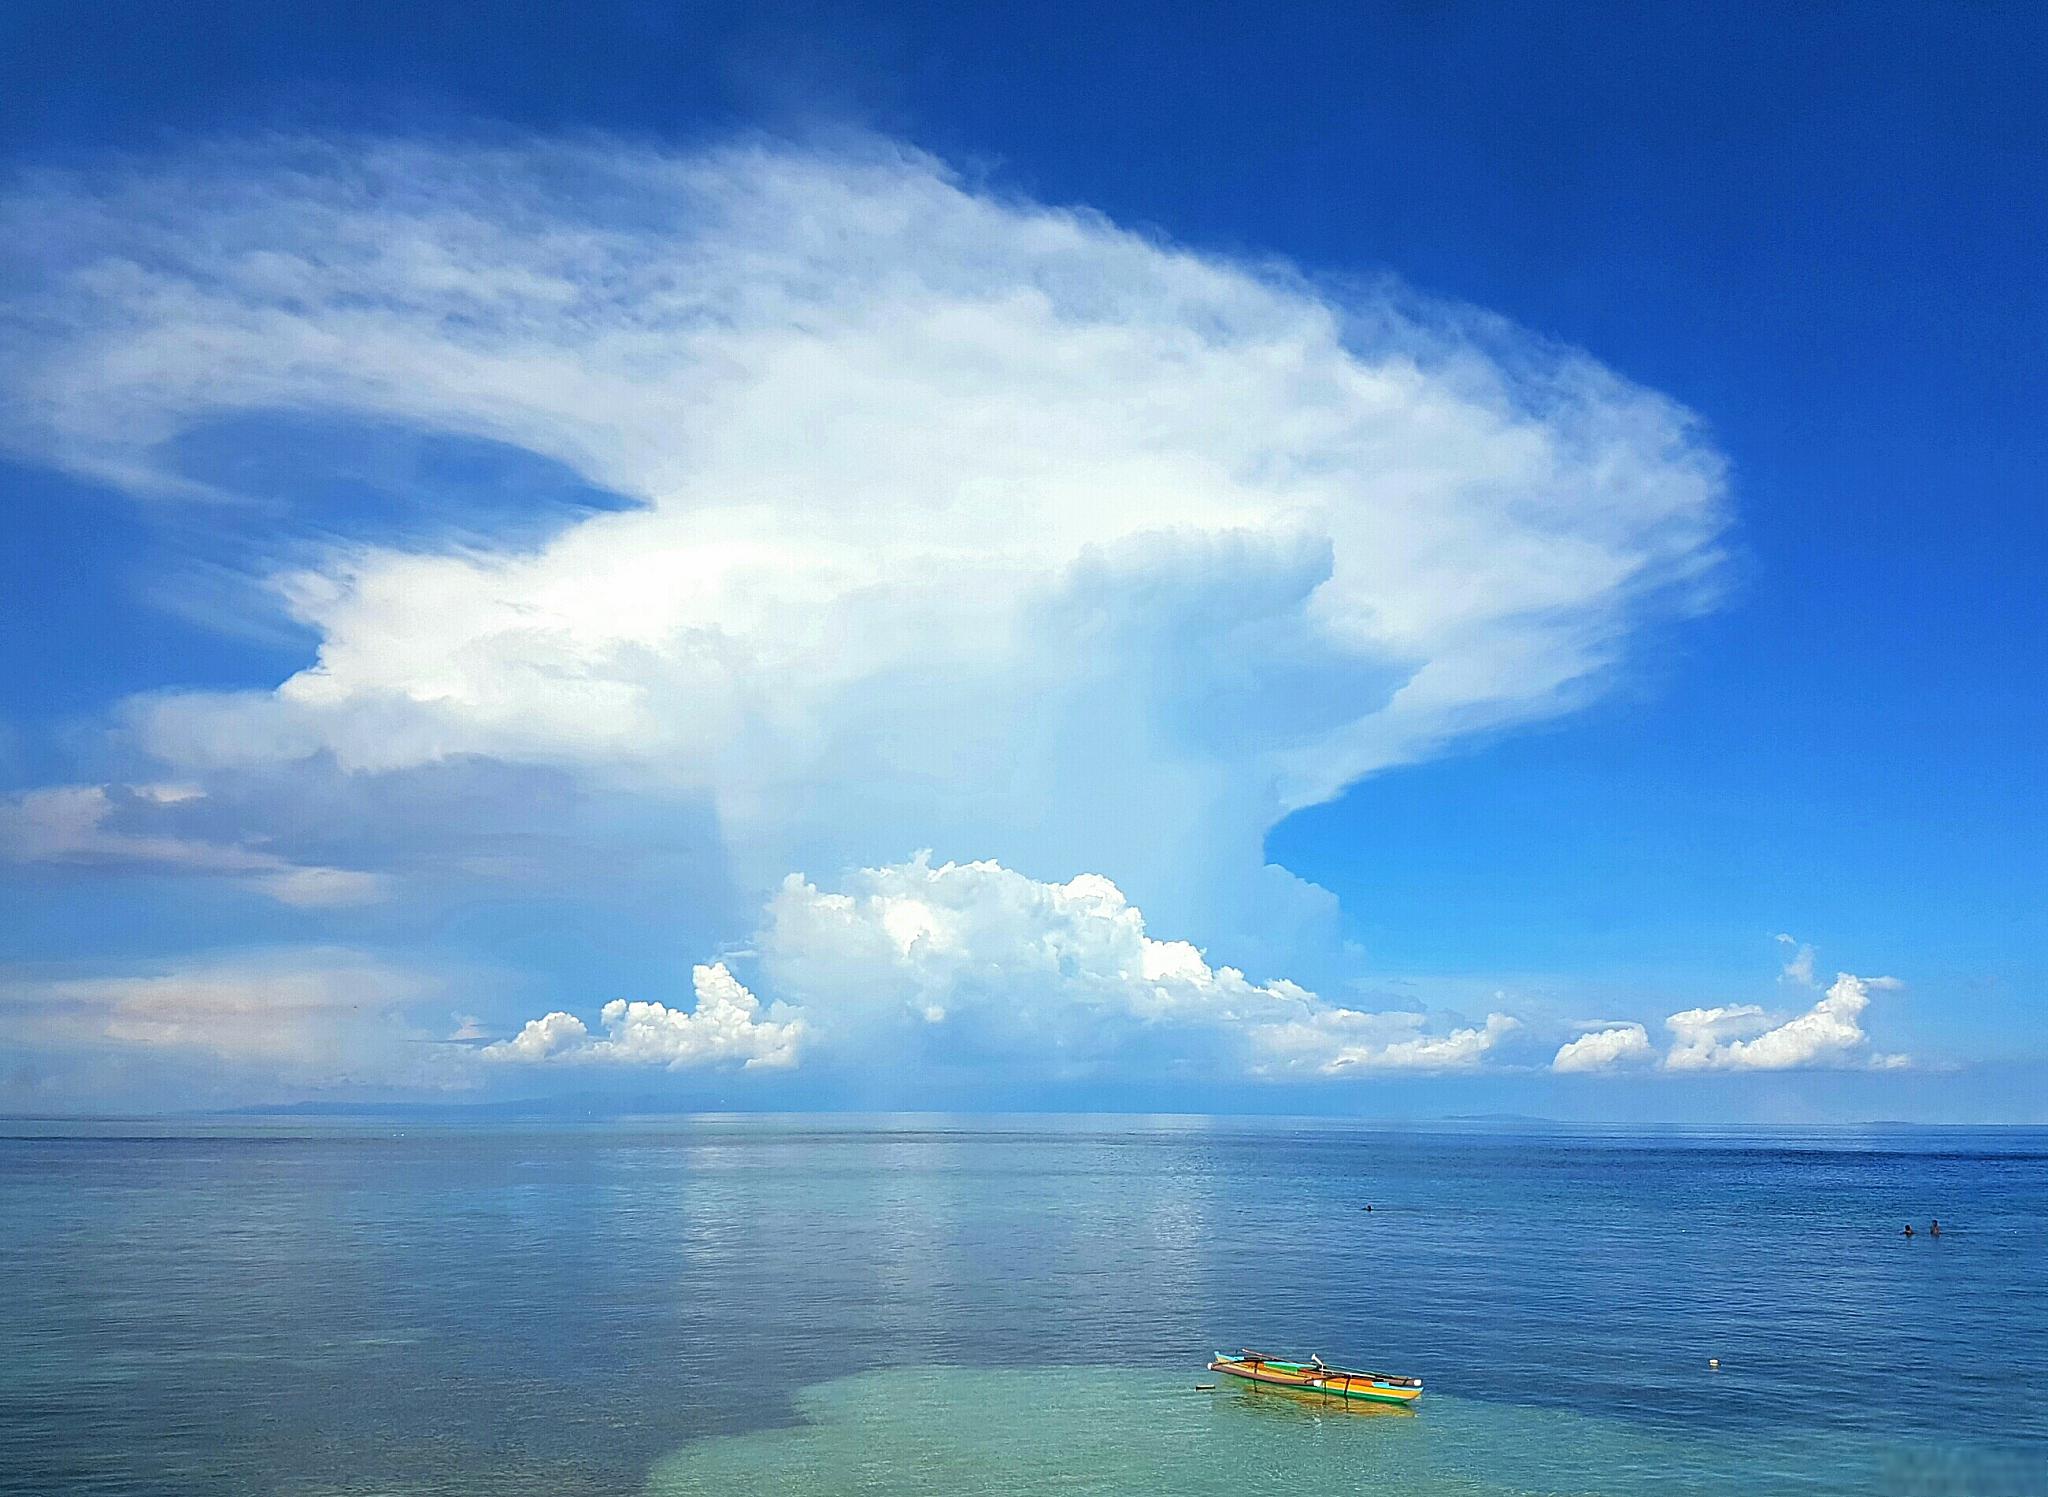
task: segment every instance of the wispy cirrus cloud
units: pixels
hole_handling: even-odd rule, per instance
[[[299,907],[328,907],[364,903],[384,896],[386,882],[375,873],[293,861],[263,848],[179,835],[161,828],[169,813],[200,799],[204,793],[189,785],[69,785],[43,788],[0,799],[0,857],[15,861],[175,872],[228,878],[283,904]],[[159,823],[148,830],[135,822]]]
[[[408,1008],[436,990],[433,980],[360,951],[316,946],[230,953],[73,976],[0,975],[0,1033],[16,1050],[109,1050],[171,1059],[219,1062],[321,1083],[415,1081],[436,1067],[452,1080],[456,1070],[430,1058],[406,1016]]]
[[[1774,940],[1791,951],[1781,972],[1782,981],[1806,988],[1819,988],[1816,973],[1816,950],[1811,944],[1801,942],[1788,933],[1779,933]]]
[[[1492,1012],[1480,1023],[1440,1033],[1426,1033],[1427,1016],[1410,1011],[1364,1012],[1329,1005],[1305,1018],[1282,1024],[1259,1036],[1260,1049],[1275,1058],[1257,1068],[1260,1074],[1312,1073],[1323,1076],[1363,1075],[1382,1072],[1436,1073],[1477,1069],[1492,1056],[1500,1042],[1521,1028],[1521,1021],[1506,1013]]]

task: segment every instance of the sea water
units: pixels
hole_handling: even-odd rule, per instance
[[[2009,1130],[1658,1131],[1176,1119],[672,1119],[584,1125],[229,1120],[0,1126],[0,1491],[29,1494],[1204,1493],[1294,1485],[1416,1494],[2045,1494],[2048,1483],[2048,1132]],[[1347,1409],[1233,1383],[1202,1369],[1214,1351],[1244,1346],[1423,1376],[1429,1389],[1414,1412]]]

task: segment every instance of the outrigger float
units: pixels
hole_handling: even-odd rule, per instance
[[[1409,1406],[1422,1395],[1422,1379],[1332,1368],[1313,1355],[1308,1363],[1277,1360],[1247,1349],[1234,1357],[1219,1351],[1208,1370],[1256,1383],[1325,1397],[1382,1404]]]

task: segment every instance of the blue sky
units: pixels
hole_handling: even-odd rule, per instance
[[[2042,510],[2042,20],[2026,8],[1318,7],[1166,11],[1060,7],[500,7],[492,13],[219,6],[159,15],[16,6],[0,84],[6,203],[0,781],[7,793],[0,1106],[57,1111],[325,1098],[593,1095],[687,1105],[1045,1105],[1638,1117],[2040,1118],[2044,897]],[[1394,691],[1434,662],[1435,707],[1396,711]],[[771,556],[708,581],[713,550],[752,545]],[[289,686],[326,649],[316,702]]]

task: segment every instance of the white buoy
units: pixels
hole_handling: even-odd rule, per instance
[[[1718,1370],[1720,1366],[1719,1358],[1710,1358],[1708,1364],[1710,1370]]]

